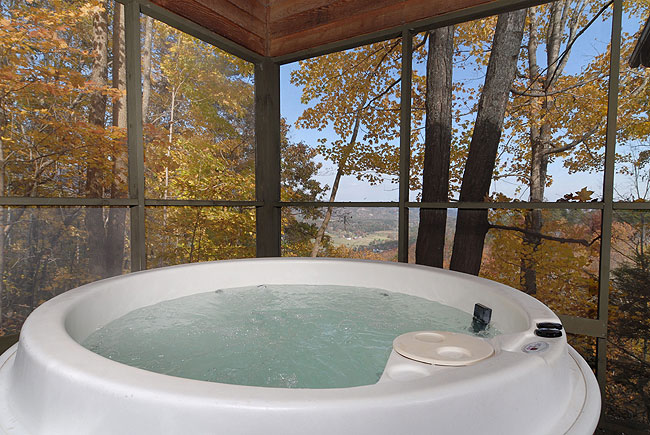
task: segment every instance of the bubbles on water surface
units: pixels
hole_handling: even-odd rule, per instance
[[[373,384],[378,381],[392,348],[392,340],[403,333],[416,330],[442,330],[470,333],[471,315],[433,301],[400,293],[358,287],[298,285],[259,285],[245,288],[222,289],[166,301],[136,310],[108,324],[91,335],[83,344],[91,350],[114,360],[148,370],[180,377],[232,384],[293,388],[333,388]],[[498,332],[489,329],[478,334],[487,338]]]

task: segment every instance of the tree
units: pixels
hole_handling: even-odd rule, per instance
[[[566,157],[566,165],[573,170],[587,171],[602,167],[602,160],[593,154],[602,146],[604,136],[606,113],[606,82],[602,80],[608,75],[607,55],[598,57],[579,74],[565,74],[572,47],[587,26],[589,21],[588,12],[598,15],[607,9],[596,3],[590,4],[584,1],[565,0],[529,9],[525,65],[513,90],[513,121],[508,123],[519,143],[525,145],[514,150],[516,164],[523,173],[519,178],[529,186],[529,202],[543,202],[545,189],[549,182],[548,165],[554,157]],[[535,294],[537,290],[535,254],[541,243],[539,234],[543,225],[541,210],[530,210],[526,216],[523,243],[527,248],[521,260],[521,285],[528,294]],[[538,59],[540,44],[545,48],[546,68],[542,68]]]
[[[104,91],[107,87],[108,75],[108,4],[104,1],[100,1],[94,8],[92,21],[93,37],[93,61],[89,78],[92,83],[96,86],[96,90],[90,94],[89,123],[99,130],[104,130],[107,105],[107,97]],[[85,216],[85,221],[89,236],[90,248],[89,255],[91,259],[90,265],[92,273],[99,277],[103,276],[105,269],[103,250],[103,243],[105,239],[105,233],[103,217],[99,214],[90,213]],[[91,148],[86,175],[86,181],[85,192],[88,198],[104,197],[104,188],[102,184],[104,169],[104,162],[101,148]]]
[[[460,200],[467,202],[482,202],[488,194],[502,130],[509,90],[515,77],[517,61],[521,44],[526,14],[526,9],[500,15],[495,29],[494,40],[486,75],[485,83],[479,102],[477,115],[461,187]],[[489,228],[487,217],[487,210],[467,210],[461,209],[458,213],[451,264],[450,269],[478,275],[480,267],[485,237]]]
[[[0,159],[0,196],[88,196],[86,179],[89,171],[98,174],[94,179],[103,181],[93,186],[100,198],[112,182],[110,161],[96,157],[109,155],[114,139],[113,130],[105,128],[107,98],[118,95],[107,83],[106,65],[107,61],[107,9],[102,1],[43,1],[29,2],[18,1],[4,4],[0,14]],[[54,248],[64,251],[60,246],[61,240],[70,240],[67,233],[79,233],[79,220],[92,213],[75,208],[49,213],[44,209],[5,207],[1,213],[2,228],[0,240],[2,285],[0,295],[7,308],[0,311],[1,326],[14,326],[23,316],[12,302],[18,296],[18,305],[31,309],[41,301],[39,294],[44,291],[58,292],[64,280],[50,284],[53,265],[61,259],[51,253]],[[76,283],[89,279],[86,270],[91,266],[72,262],[72,268],[81,267],[76,276]],[[77,240],[69,247],[85,257],[88,247]],[[22,238],[32,241],[28,246],[22,245]],[[17,267],[28,262],[29,268]],[[93,51],[93,37],[97,49]]]
[[[110,155],[112,163],[112,180],[110,188],[111,198],[121,198],[128,197],[128,154],[126,140],[127,119],[126,102],[126,58],[124,5],[116,2],[114,6],[113,45],[113,89],[119,90],[119,97],[113,100],[113,111],[112,116],[113,126],[119,135],[117,140],[113,142],[114,146]],[[105,231],[106,237],[103,245],[105,253],[106,276],[113,276],[123,273],[124,267],[124,256],[126,212],[125,208],[114,207],[107,210],[108,217]]]
[[[536,297],[557,313],[590,318],[597,317],[599,251],[600,247],[598,242],[602,223],[600,211],[551,209],[542,211],[544,225],[539,235],[541,239],[540,245],[535,255],[537,277],[539,288]],[[525,229],[526,210],[501,209],[488,212],[491,230],[486,238],[486,245],[480,275],[487,278],[521,289],[520,275],[521,259],[527,252],[522,236]]]
[[[335,202],[342,176],[353,175],[372,184],[382,181],[382,174],[397,176],[399,163],[399,150],[394,142],[399,136],[399,73],[401,61],[401,39],[396,39],[377,43],[300,62],[300,68],[292,72],[291,83],[302,87],[302,102],[307,103],[314,101],[313,106],[306,108],[296,123],[300,128],[315,128],[322,130],[330,126],[336,134],[336,139],[321,138],[316,148],[323,157],[335,165],[336,172],[329,196],[329,202]],[[311,255],[318,255],[324,235],[332,215],[333,207],[328,207],[316,235]]]
[[[153,42],[153,18],[147,15],[145,18],[144,38],[142,52],[142,105],[143,119],[144,123],[148,123],[149,108],[149,104],[151,93],[151,69]]]
[[[454,27],[449,26],[429,32],[429,42],[427,62],[425,144],[424,166],[422,176],[422,200],[426,202],[447,202],[449,198],[450,151],[452,139],[452,75],[453,71]],[[421,209],[416,248],[416,263],[439,267],[443,266],[447,213],[446,209],[435,210]]]
[[[618,417],[650,423],[650,350],[647,345],[650,335],[650,322],[647,314],[650,307],[650,293],[648,286],[650,275],[650,255],[648,251],[647,230],[647,217],[644,213],[622,212],[619,230],[628,229],[626,239],[632,249],[625,252],[627,258],[612,270],[612,289],[608,338],[611,355],[608,366],[610,381],[608,388],[612,395],[621,399],[607,413]]]
[[[97,128],[111,131],[111,140],[108,148],[90,146],[91,159],[88,164],[86,176],[86,196],[92,198],[102,197],[123,198],[128,196],[127,188],[128,156],[126,148],[126,74],[124,28],[124,7],[119,3],[113,4],[112,37],[112,47],[108,46],[109,27],[107,23],[108,5],[103,1],[96,5],[93,17],[93,62],[90,78],[100,88],[93,93],[91,109],[89,113],[89,122]],[[103,213],[88,213],[85,218],[90,240],[89,254],[92,259],[90,267],[94,275],[99,278],[121,274],[124,269],[124,258],[126,209],[116,208],[105,208]],[[107,102],[102,88],[106,89],[108,78],[108,57],[109,51],[112,56],[111,86],[113,93],[111,102],[112,112],[110,117],[112,128],[105,127]]]
[[[122,6],[106,0],[19,0],[1,3],[0,17],[0,196],[118,198],[127,197],[124,35]],[[147,198],[161,198],[166,190],[170,198],[245,200],[254,198],[253,65],[150,19],[144,20],[143,79],[143,115],[145,123]],[[50,297],[95,279],[127,270],[128,262],[123,255],[126,244],[125,208],[79,207],[3,207],[0,212],[0,334],[16,333],[29,312]],[[147,208],[147,253],[151,266],[223,258],[255,256],[255,216],[253,207],[167,207],[166,219],[159,219],[161,208]],[[314,150],[288,140],[284,131],[283,149],[291,158],[283,169],[283,196],[296,200],[314,200],[321,191],[320,185],[310,178],[319,167],[313,162]],[[314,232],[312,225],[308,234],[297,234],[295,244],[309,244]],[[291,231],[304,225],[291,215],[284,228]]]
[[[253,65],[156,21],[152,29],[150,76],[151,92],[146,119],[147,195],[154,198],[191,199],[251,200],[255,198],[253,86]],[[253,207],[162,207],[148,213],[147,226],[148,263],[157,266],[187,262],[255,256],[255,215]],[[322,191],[318,182],[310,179],[319,166],[312,162],[315,151],[289,140],[287,126],[283,124],[281,149],[285,158],[282,169],[283,198],[290,200],[314,200]],[[285,214],[282,227],[296,236],[282,247],[289,251],[305,241],[295,217]]]
[[[147,196],[165,199],[211,199],[238,200],[254,198],[254,154],[252,65],[225,53],[210,45],[158,22],[154,22],[152,27],[149,66],[145,65],[151,89],[146,115],[145,136]],[[238,207],[164,207],[150,212],[147,221],[148,263],[153,266],[226,258],[255,256],[254,226],[254,209]]]
[[[527,40],[523,47],[530,55],[520,57],[523,69],[517,72],[512,91],[515,96],[508,103],[504,116],[502,132],[506,135],[495,154],[494,165],[485,162],[486,173],[483,179],[486,186],[482,191],[483,196],[476,195],[474,201],[480,202],[488,198],[490,180],[514,175],[536,194],[530,197],[530,201],[543,201],[544,187],[552,181],[544,168],[542,177],[530,177],[530,167],[546,167],[552,157],[561,156],[570,171],[595,171],[602,163],[594,153],[603,142],[598,139],[604,133],[605,103],[606,85],[601,78],[607,75],[607,53],[598,56],[579,73],[564,73],[572,45],[590,24],[607,10],[599,5],[585,6],[584,2],[565,2],[561,5],[539,7],[531,10],[526,33]],[[528,249],[519,251],[522,256],[521,262],[520,283],[528,292],[534,292],[536,287],[535,266],[536,250],[545,236],[541,230],[541,210],[529,212],[523,226],[492,225],[485,218],[479,235],[469,238],[476,241],[485,240],[486,229],[517,231]],[[486,57],[483,46],[486,35],[466,29],[461,24],[457,37],[467,46],[471,56],[480,64]],[[454,152],[455,141],[476,136],[476,130],[467,125],[467,117],[455,109],[456,125],[466,129],[456,134],[452,142],[452,179],[462,165],[465,153]],[[542,129],[553,138],[546,142],[545,157],[538,166],[532,162],[530,133],[537,131],[540,122],[546,126]],[[538,35],[545,27],[547,60],[552,67],[542,70],[537,63],[537,56],[540,46]],[[557,84],[549,93],[532,91],[533,83],[545,77]],[[473,273],[478,273],[481,262],[480,249],[459,249],[457,258],[465,257],[463,252],[473,252]],[[583,189],[575,194],[567,194],[568,200],[590,201],[592,192]],[[460,209],[459,219],[461,226],[464,217],[481,213]],[[455,84],[456,89],[471,100],[473,89],[461,89]],[[467,239],[467,235],[457,227],[457,242]],[[469,159],[464,173],[476,174],[475,170],[468,170]],[[535,111],[543,99],[544,111]],[[494,199],[508,201],[507,197],[495,195]],[[581,98],[575,99],[576,88],[580,89]],[[529,224],[535,216],[537,223],[534,227]],[[588,243],[592,240],[580,239],[580,243]],[[486,91],[485,86],[481,91],[481,99]],[[479,228],[473,224],[465,228]],[[456,184],[450,184],[452,192]],[[594,15],[590,20],[588,12]]]

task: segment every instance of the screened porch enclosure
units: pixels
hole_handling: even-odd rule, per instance
[[[503,283],[535,296],[560,316],[571,343],[595,371],[603,394],[602,433],[646,433],[650,428],[650,315],[648,216],[650,209],[649,122],[647,112],[650,73],[627,64],[650,8],[632,1],[421,1],[345,2],[157,0],[14,0],[0,5],[0,87],[0,271],[0,347],[14,343],[27,314],[50,298],[88,282],[130,272],[192,262],[254,257],[323,256],[417,263],[474,274]]]

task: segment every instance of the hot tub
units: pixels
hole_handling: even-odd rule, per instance
[[[583,359],[567,344],[565,334],[555,339],[535,335],[539,323],[559,323],[559,319],[545,305],[519,291],[491,281],[449,271],[420,266],[356,260],[274,258],[225,261],[177,266],[132,274],[91,283],[50,300],[32,313],[23,326],[19,343],[0,356],[0,431],[9,434],[339,434],[593,434],[600,414],[600,396],[595,377]],[[162,375],[121,364],[91,352],[79,344],[96,329],[133,310],[159,302],[219,288],[248,286],[259,284],[318,284],[372,287],[426,298],[472,313],[476,302],[493,309],[491,323],[502,333],[488,340],[495,354],[472,365],[457,367],[440,366],[414,361],[393,351],[377,384],[349,388],[315,389],[268,388],[214,383]]]

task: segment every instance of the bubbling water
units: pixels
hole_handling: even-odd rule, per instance
[[[239,385],[291,388],[339,388],[374,384],[379,380],[391,351],[394,338],[404,333],[417,330],[441,330],[471,334],[471,315],[454,308],[419,297],[372,288],[320,285],[261,285],[241,288],[224,289],[173,299],[135,310],[113,321],[91,334],[82,344],[94,352],[116,361],[150,371],[184,378]],[[481,336],[489,337],[499,333],[489,327]]]

